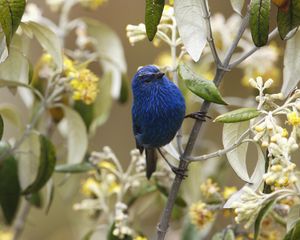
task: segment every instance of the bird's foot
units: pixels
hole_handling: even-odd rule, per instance
[[[186,115],[185,118],[191,118],[202,121],[206,121],[206,118],[211,119],[211,118],[209,115],[208,117],[206,112],[204,112],[198,111],[200,112],[196,112]]]
[[[176,167],[172,165],[170,165],[172,172],[174,173],[182,179],[186,179],[185,178],[189,176],[187,175],[185,170],[178,167]]]

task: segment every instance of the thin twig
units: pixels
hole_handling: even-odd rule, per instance
[[[167,232],[172,211],[181,183],[183,179],[181,175],[176,175],[171,188],[165,209],[164,210],[161,217],[160,222],[157,227],[157,240],[164,240]],[[239,41],[243,34],[248,24],[249,20],[249,13],[247,13],[243,20],[238,32],[237,36],[232,45],[228,51],[223,64],[216,63],[217,69],[214,80],[214,83],[218,86],[223,78],[225,74],[229,64],[229,62],[233,54],[233,53],[237,46]],[[184,172],[187,168],[190,162],[186,159],[191,155],[195,144],[203,123],[204,122],[197,119],[190,134],[190,136],[184,152],[180,158],[179,169]],[[201,107],[200,112],[207,112],[209,109],[211,103],[207,101],[204,101]]]
[[[233,62],[229,65],[229,69],[231,69],[235,67],[245,60],[259,49],[261,48],[254,46],[252,49],[243,55],[238,59]],[[278,28],[275,28],[269,35],[269,41],[273,39],[278,33]]]
[[[214,60],[217,65],[220,65],[221,63],[216,49],[212,32],[210,17],[210,11],[207,3],[206,0],[202,0],[203,2],[204,18],[206,23],[207,35],[207,40],[209,44]]]
[[[13,240],[18,240],[22,233],[25,225],[26,219],[30,211],[31,205],[27,200],[25,200],[23,206],[21,206],[21,209],[19,214],[17,218],[16,219],[14,226],[14,233]]]

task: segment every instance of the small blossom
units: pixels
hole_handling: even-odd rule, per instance
[[[287,119],[289,124],[295,126],[299,126],[300,122],[300,116],[299,118],[298,113],[293,111],[293,112],[287,114]]]
[[[208,178],[205,182],[201,184],[200,189],[201,192],[205,198],[208,198],[212,196],[220,191],[220,189],[217,184],[218,183],[213,182],[211,178]]]
[[[76,77],[72,80],[71,80],[70,84],[73,89],[73,99],[76,100],[80,100],[87,104],[90,104],[94,102],[97,96],[98,92],[98,84],[99,78],[93,73],[88,69],[81,69],[83,70],[79,70],[77,77]]]
[[[148,240],[146,237],[142,236],[137,236],[133,239],[136,240]]]
[[[79,0],[79,3],[83,6],[89,8],[93,10],[97,9],[98,7],[102,5],[106,2],[108,1],[106,0]]]
[[[234,194],[237,190],[237,188],[233,186],[234,187],[225,187],[223,193],[222,192],[223,197],[225,200],[229,199],[230,196]]]
[[[82,193],[87,196],[91,196],[98,192],[100,190],[98,190],[100,186],[99,184],[94,178],[90,177],[87,179],[86,179],[82,185],[81,190]]]
[[[210,210],[207,207],[205,203],[201,202],[197,202],[197,203],[192,204],[189,210],[189,214],[191,221],[191,223],[198,227],[200,229],[210,222],[213,221],[214,217],[214,213]]]

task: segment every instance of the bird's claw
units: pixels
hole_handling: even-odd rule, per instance
[[[204,112],[198,111],[200,112],[196,112],[186,115],[185,118],[191,118],[202,121],[206,121],[206,118],[211,119],[211,117],[206,115],[208,113]]]
[[[174,173],[181,178],[184,179],[187,177],[189,176],[184,172],[186,172],[185,170],[178,167],[172,166],[170,166],[173,173]]]

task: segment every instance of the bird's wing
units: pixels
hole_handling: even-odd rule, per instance
[[[135,138],[136,143],[136,147],[140,152],[142,154],[144,150],[144,148],[140,143],[139,137],[140,138],[142,134],[142,133],[141,129],[137,123],[136,125],[136,122],[133,118],[133,130]]]

